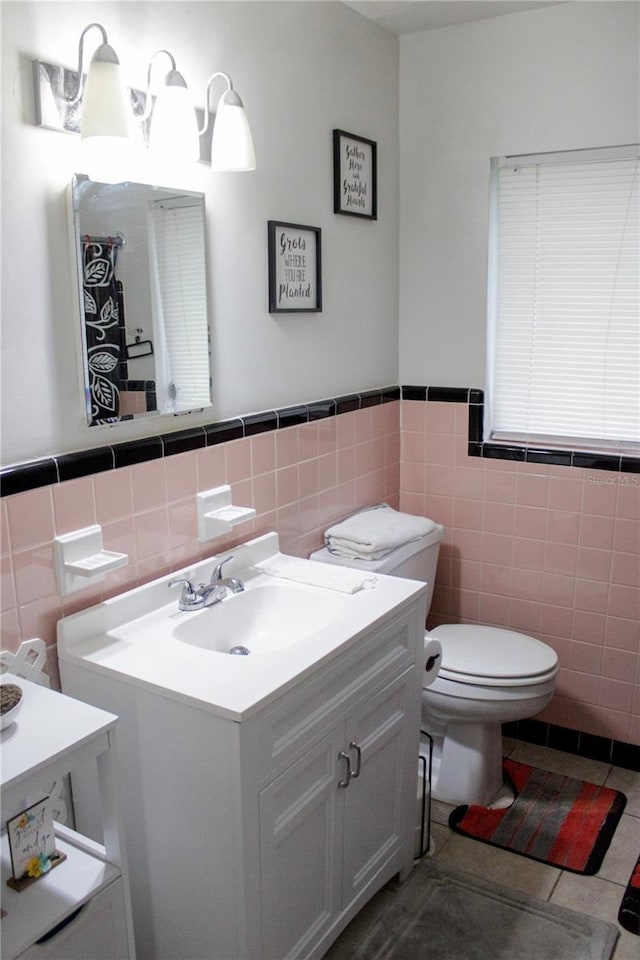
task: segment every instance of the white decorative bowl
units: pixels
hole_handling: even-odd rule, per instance
[[[13,683],[6,683],[0,682],[1,707],[0,714],[0,730],[2,730],[16,719],[16,717],[21,708],[23,700],[23,694],[21,688],[17,685]]]

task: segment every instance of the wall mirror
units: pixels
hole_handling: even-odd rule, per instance
[[[211,394],[205,249],[205,209],[204,194],[129,182],[103,184],[76,173],[70,189],[73,254],[77,266],[84,393],[88,425],[110,424],[139,417],[199,410],[211,405]]]

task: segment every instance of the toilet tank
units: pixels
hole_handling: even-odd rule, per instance
[[[427,614],[430,609],[432,599],[440,545],[444,532],[444,525],[436,524],[433,530],[423,537],[398,547],[381,560],[372,561],[342,557],[330,552],[326,547],[310,554],[310,559],[322,562],[365,570],[372,572],[427,582]]]

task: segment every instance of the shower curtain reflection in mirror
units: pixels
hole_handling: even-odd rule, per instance
[[[115,270],[118,251],[123,242],[123,237],[91,237],[87,235],[82,238],[83,295],[85,331],[89,380],[88,386],[87,411],[90,425],[116,422],[120,415],[120,398],[119,385],[124,378],[122,368],[125,346],[122,286],[116,279]]]

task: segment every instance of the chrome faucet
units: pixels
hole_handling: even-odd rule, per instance
[[[179,584],[183,584],[181,595],[178,604],[179,610],[186,611],[201,609],[219,602],[229,594],[235,594],[244,591],[244,583],[236,577],[222,577],[222,566],[234,558],[232,554],[221,561],[214,567],[209,584],[201,584],[196,587],[188,578],[176,578],[169,581],[168,586],[171,588]]]
[[[209,586],[225,587],[228,592],[237,593],[244,591],[244,584],[239,578],[233,577],[222,577],[222,567],[229,561],[234,559],[234,555],[229,555],[218,563],[215,567],[211,575]]]
[[[198,609],[204,606],[204,598],[200,595],[199,590],[188,578],[175,578],[169,581],[168,586],[171,588],[179,584],[183,584],[181,595],[178,604],[179,610],[185,611]]]

